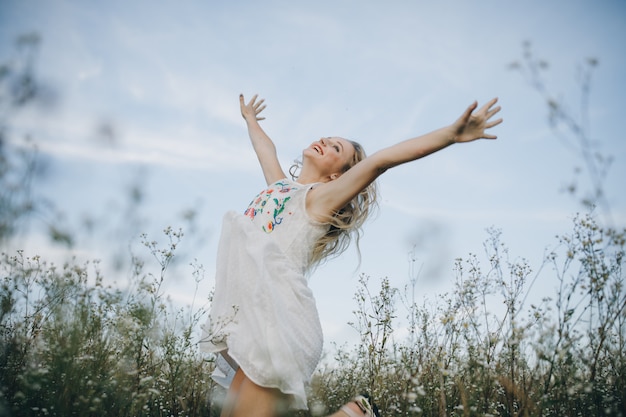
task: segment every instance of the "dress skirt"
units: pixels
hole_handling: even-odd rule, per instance
[[[323,342],[323,336],[315,301],[312,292],[308,286],[304,268],[288,256],[272,234],[265,233],[257,227],[246,217],[231,210],[224,217],[218,252],[215,291],[209,317],[201,343],[203,350],[214,353],[225,352],[245,374],[248,378],[258,385],[279,390],[291,398],[291,409],[307,409],[306,388],[321,357]]]

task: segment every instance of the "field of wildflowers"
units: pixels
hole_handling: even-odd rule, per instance
[[[320,366],[312,380],[309,412],[292,413],[298,416],[321,415],[335,410],[358,391],[371,391],[385,416],[626,416],[626,291],[623,278],[625,232],[599,227],[590,215],[575,219],[572,233],[561,237],[535,272],[524,259],[511,259],[497,229],[490,230],[483,256],[471,255],[456,262],[455,290],[430,303],[415,301],[417,275],[402,289],[390,287],[389,280],[362,276],[355,297],[357,307],[352,325],[362,337],[358,346],[334,348]],[[218,416],[221,392],[209,378],[213,362],[201,355],[197,347],[197,331],[205,318],[207,303],[199,308],[178,309],[168,302],[161,289],[182,233],[167,229],[168,245],[162,250],[144,237],[144,244],[156,260],[160,274],[145,273],[145,265],[136,259],[130,287],[123,289],[105,285],[97,263],[52,265],[37,257],[26,257],[23,253],[3,254],[0,263],[0,416]],[[555,292],[538,303],[528,304],[526,297],[536,280],[554,281]],[[192,274],[201,280],[201,267],[194,266]],[[497,313],[490,307],[503,304],[504,309]],[[395,336],[401,326],[403,337]]]
[[[600,228],[588,215],[575,220],[572,234],[560,238],[556,247],[547,253],[541,268],[534,273],[524,259],[511,260],[497,230],[491,230],[485,245],[487,261],[481,263],[476,255],[456,262],[456,290],[440,297],[436,303],[427,305],[411,302],[415,281],[402,291],[391,287],[384,278],[377,293],[370,293],[370,279],[363,276],[356,298],[360,308],[356,313],[355,326],[362,336],[361,344],[351,351],[338,351],[336,359],[339,366],[320,370],[315,382],[314,400],[334,410],[355,389],[367,386],[388,416],[581,416],[626,415],[625,341],[626,297],[623,274],[625,233]],[[552,280],[555,284],[554,295],[546,295],[540,304],[527,304],[527,293],[536,280]],[[395,307],[397,299],[405,307],[409,336],[398,341],[393,337],[399,313]],[[504,311],[495,314],[490,307],[504,304]]]

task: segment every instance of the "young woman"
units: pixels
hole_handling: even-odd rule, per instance
[[[247,104],[241,94],[240,108],[268,187],[254,198],[244,213],[228,212],[224,217],[218,252],[215,293],[203,340],[204,350],[218,354],[214,379],[229,389],[222,413],[223,417],[276,416],[285,408],[306,409],[305,389],[321,356],[323,337],[314,298],[307,284],[307,273],[312,266],[346,249],[352,237],[358,239],[361,227],[376,200],[375,179],[389,168],[421,158],[453,144],[497,137],[485,131],[503,122],[492,118],[501,110],[494,98],[477,111],[477,102],[471,104],[453,124],[424,135],[398,143],[367,157],[359,144],[339,137],[326,137],[314,142],[303,151],[301,169],[297,178],[288,179],[279,162],[274,144],[261,127],[259,114],[265,109],[264,101],[254,96]],[[332,416],[352,417],[378,414],[366,396],[358,396]]]

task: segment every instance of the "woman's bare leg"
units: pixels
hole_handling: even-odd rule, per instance
[[[286,410],[286,406],[287,400],[286,396],[276,389],[268,388],[257,385],[253,382],[239,369],[235,375],[235,379],[241,378],[238,388],[230,417],[275,417],[280,415],[281,410]]]
[[[232,417],[275,417],[281,415],[281,411],[286,411],[287,397],[277,390],[259,386],[250,380],[241,371],[237,371],[244,377],[236,400],[237,402],[233,409]],[[353,402],[346,405],[354,411],[354,415],[361,416],[365,416],[364,412]],[[348,417],[348,414],[340,410],[327,417]]]
[[[253,382],[239,369],[236,373],[231,385],[228,391],[226,400],[222,409],[221,417],[276,417],[280,415],[282,411],[286,411],[287,397],[278,390],[259,386]],[[358,416],[365,416],[362,410],[353,401],[346,405]],[[340,410],[327,417],[346,417],[349,415],[345,412]]]
[[[239,370],[235,374],[235,375],[229,387],[223,404],[221,413],[219,417],[230,417],[232,413],[233,409],[238,397],[242,382],[243,382],[245,377],[244,373]]]

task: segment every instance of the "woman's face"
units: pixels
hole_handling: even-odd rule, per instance
[[[303,164],[306,161],[316,166],[321,176],[329,176],[333,179],[333,174],[336,178],[345,171],[354,157],[355,151],[354,147],[350,141],[339,137],[325,137],[313,143],[303,151]]]

